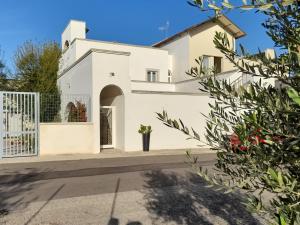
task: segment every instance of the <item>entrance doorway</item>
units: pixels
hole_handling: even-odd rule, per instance
[[[103,106],[101,107],[100,108],[100,139],[101,147],[102,149],[113,148],[115,147],[115,107],[111,106]]]
[[[100,143],[101,149],[123,149],[124,145],[124,96],[122,90],[118,86],[112,85],[108,85],[101,90],[100,97]]]

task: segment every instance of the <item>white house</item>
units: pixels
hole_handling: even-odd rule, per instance
[[[200,56],[204,56],[204,62],[207,67],[214,66],[222,77],[243,82],[242,76],[234,68],[214,46],[213,39],[216,31],[226,32],[233,48],[235,48],[236,39],[243,37],[245,33],[236,25],[225,16],[221,16],[216,19],[210,19],[187,29],[151,46],[140,46],[86,39],[86,22],[71,20],[62,34],[62,45],[63,53],[60,65],[58,84],[62,94],[82,94],[91,96],[91,110],[88,116],[90,123],[80,124],[73,124],[71,137],[65,136],[70,128],[60,129],[60,139],[74,144],[66,144],[63,150],[56,148],[54,143],[51,150],[64,151],[69,148],[73,148],[72,153],[99,153],[102,148],[120,149],[126,151],[138,151],[142,149],[142,139],[138,131],[140,124],[151,125],[153,130],[151,135],[150,150],[163,149],[182,149],[197,148],[200,143],[186,139],[184,135],[163,125],[156,117],[156,112],[167,111],[172,118],[180,118],[188,125],[192,126],[203,136],[205,129],[205,120],[201,114],[208,112],[209,97],[198,90],[199,86],[198,81],[185,74],[195,63],[194,59]],[[42,137],[41,149],[52,141]],[[59,131],[44,130],[40,133],[45,135]]]

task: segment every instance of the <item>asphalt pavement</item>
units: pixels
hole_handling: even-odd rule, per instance
[[[258,218],[246,211],[242,203],[242,196],[238,194],[232,194],[226,195],[209,186],[191,170],[184,155],[174,156],[156,156],[77,160],[70,161],[5,164],[0,165],[0,195],[1,199],[0,206],[1,211],[0,224],[19,225],[24,224],[67,225],[77,225],[93,224],[102,225],[178,224],[202,224],[206,225],[219,224],[260,224]],[[215,154],[200,154],[198,163],[211,170],[216,158]]]

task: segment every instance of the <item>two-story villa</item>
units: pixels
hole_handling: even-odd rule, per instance
[[[90,140],[91,152],[97,153],[103,148],[110,148],[128,151],[142,150],[142,139],[138,131],[140,124],[151,125],[153,130],[151,137],[150,149],[179,149],[196,148],[199,143],[189,140],[181,133],[166,127],[156,118],[156,112],[167,111],[171,117],[180,118],[188,125],[193,126],[200,134],[204,134],[205,128],[205,120],[201,114],[209,111],[208,103],[210,100],[208,96],[198,90],[199,86],[197,79],[190,78],[186,73],[195,63],[195,59],[200,56],[204,57],[204,65],[208,67],[214,66],[221,76],[228,77],[235,79],[241,76],[214,45],[213,40],[216,31],[227,32],[231,45],[235,49],[237,39],[242,37],[246,34],[224,15],[214,19],[210,19],[187,29],[151,46],[139,46],[127,44],[86,39],[86,22],[71,20],[62,34],[62,47],[63,53],[60,67],[58,83],[62,94],[83,94],[91,96],[91,112],[88,116],[93,130]]]

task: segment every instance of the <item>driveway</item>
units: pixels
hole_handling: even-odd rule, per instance
[[[0,219],[0,224],[14,224],[19,225],[23,224],[74,225],[120,225],[181,224],[194,225],[198,224],[211,225],[260,224],[257,218],[246,211],[242,203],[242,197],[238,194],[225,194],[207,186],[200,178],[191,171],[184,156],[171,156],[130,157],[111,159],[93,159],[69,161],[34,163],[0,165],[0,190],[2,215]],[[202,165],[211,169],[214,163],[215,154],[200,154],[199,158]]]

